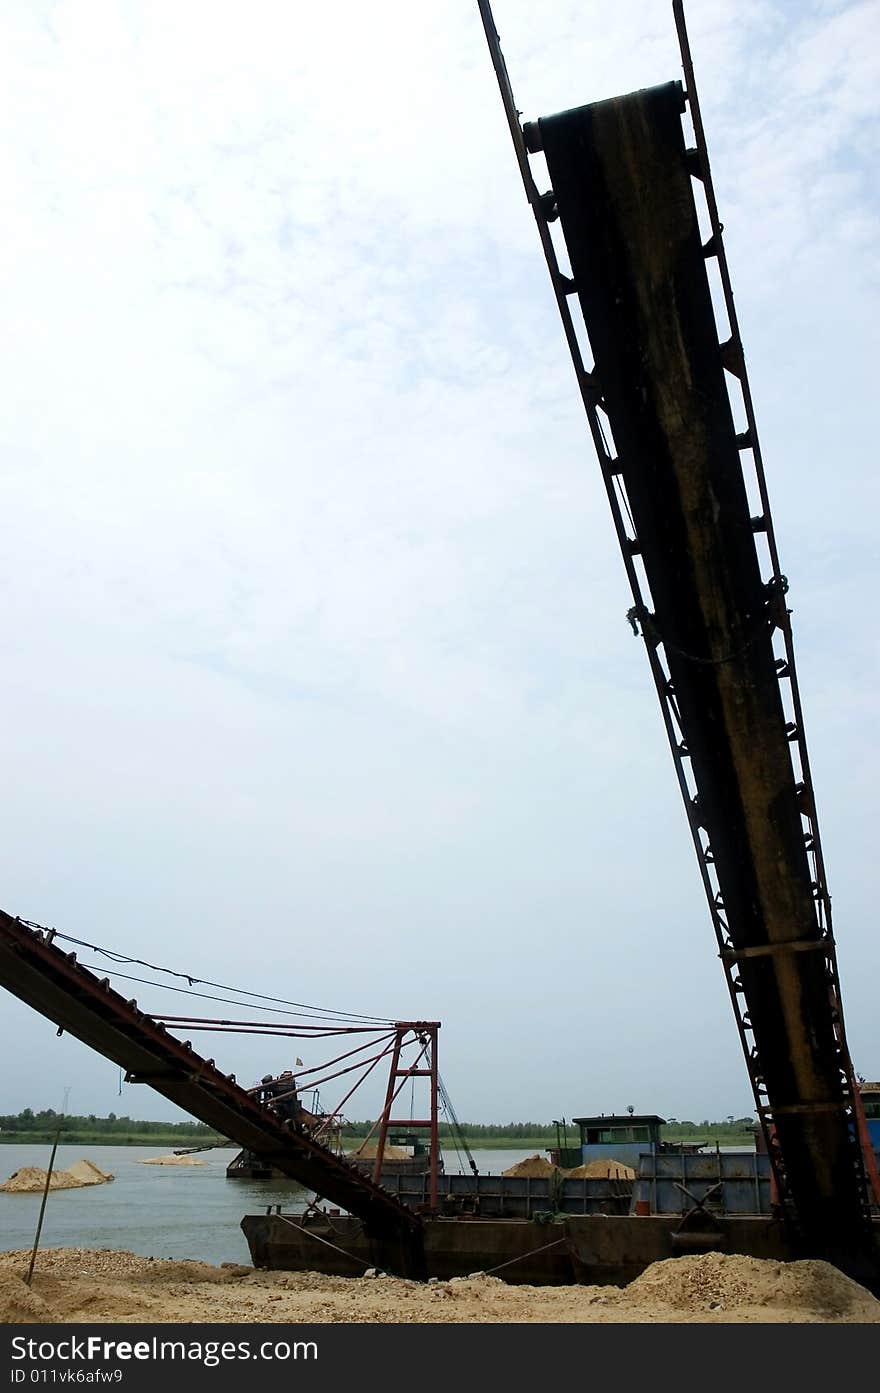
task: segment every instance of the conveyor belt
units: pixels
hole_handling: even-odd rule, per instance
[[[363,1220],[368,1233],[388,1243],[387,1266],[392,1270],[419,1277],[422,1268],[420,1219],[396,1198],[308,1136],[293,1129],[190,1047],[189,1043],[179,1041],[119,993],[51,942],[51,933],[41,934],[0,910],[0,983],[18,998],[125,1070],[131,1082],[144,1082],[178,1106],[315,1192]]]
[[[728,295],[730,339],[720,345],[706,263],[717,256],[726,293],[730,289],[688,57],[688,89],[699,148],[685,149],[683,88],[676,82],[547,117],[521,129],[487,2],[480,2],[517,155],[557,296],[635,601],[630,618],[648,650],[759,1111],[785,1207],[805,1251],[828,1257],[859,1274],[876,1274],[867,1185],[857,1133],[852,1069],[844,1036],[836,963],[794,665],[785,579],[780,573],[732,297]],[[713,236],[702,246],[692,178],[706,181]],[[595,363],[585,367],[572,326],[570,303],[580,305]],[[540,151],[546,159],[552,188],[539,196],[527,157]],[[745,398],[747,429],[735,427],[727,385],[738,380]],[[559,217],[572,275],[562,274],[548,224]],[[759,508],[752,517],[742,461],[751,454]],[[764,575],[755,538],[763,537]]]

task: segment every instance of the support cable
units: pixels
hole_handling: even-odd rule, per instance
[[[392,1025],[393,1020],[359,1013],[346,1012],[293,1001],[201,978],[191,973],[174,970],[85,941],[44,925],[18,917],[18,922],[31,929],[40,931],[49,935],[51,939],[59,938],[98,953],[117,963],[141,966],[153,971],[184,979],[191,987],[196,984],[214,987],[220,990],[233,992],[255,999],[293,1007],[299,1010],[325,1017],[373,1022],[377,1024]]]

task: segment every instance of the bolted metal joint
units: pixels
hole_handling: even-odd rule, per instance
[[[539,121],[525,122],[522,127],[522,133],[527,152],[531,154],[539,153],[543,148],[543,140]]]
[[[548,222],[555,221],[559,216],[559,212],[556,200],[556,195],[552,189],[539,196],[538,201],[538,206],[544,218]]]

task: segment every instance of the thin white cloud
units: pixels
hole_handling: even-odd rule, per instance
[[[445,1073],[460,1112],[486,1116],[615,1106],[640,1077],[643,1107],[703,1115],[748,1107],[745,1080],[643,653],[627,628],[624,578],[531,217],[524,200],[475,6],[253,6],[69,0],[50,7],[0,10],[0,184],[4,230],[2,396],[6,688],[3,751],[15,800],[5,804],[6,908],[186,961],[259,984],[263,973],[334,987],[338,1006],[442,1015]],[[840,858],[849,1029],[864,1055],[872,1043],[870,883],[849,849],[848,829],[869,817],[873,756],[862,735],[876,661],[863,589],[871,578],[875,477],[871,450],[876,285],[870,176],[876,103],[871,6],[708,3],[689,6],[693,46],[803,657],[805,697],[834,890]],[[667,2],[544,5],[496,0],[496,18],[518,98],[531,116],[680,75]],[[673,1002],[682,1038],[712,1038],[717,1057],[657,1049],[657,1022]],[[583,1057],[611,1034],[617,1042],[600,1099],[583,1079]],[[100,1111],[108,1076],[84,1063]],[[471,1068],[475,1040],[486,1046],[485,1079]]]

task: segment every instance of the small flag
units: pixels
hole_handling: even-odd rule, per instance
[[[303,1065],[303,1061],[301,1058],[297,1057],[295,1061],[296,1066],[301,1066]]]

